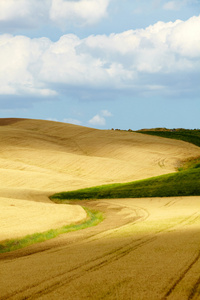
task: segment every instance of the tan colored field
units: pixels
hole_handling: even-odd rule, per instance
[[[200,299],[200,196],[179,198],[129,199],[120,199],[83,202],[81,204],[104,211],[106,219],[98,226],[62,235],[52,240],[9,253],[0,255],[0,299],[182,299]],[[72,125],[46,121],[32,120],[0,119],[1,152],[0,159],[0,229],[0,239],[23,236],[28,233],[43,231],[86,218],[85,211],[78,205],[55,205],[47,197],[54,192],[114,182],[124,182],[167,173],[174,172],[182,160],[200,156],[200,148],[184,142],[122,131],[103,131]]]

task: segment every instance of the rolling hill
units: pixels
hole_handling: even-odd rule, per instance
[[[200,287],[199,273],[200,269],[200,214],[199,210],[200,196],[134,198],[86,200],[76,201],[73,205],[65,204],[56,204],[50,201],[49,196],[57,192],[68,191],[100,185],[130,182],[138,184],[137,180],[145,181],[153,189],[153,182],[148,177],[159,176],[161,180],[165,178],[174,184],[174,179],[180,179],[180,188],[182,188],[183,176],[190,174],[190,181],[199,171],[198,164],[193,168],[176,173],[181,162],[200,157],[200,148],[187,142],[139,133],[109,130],[100,130],[56,122],[24,119],[0,119],[0,138],[1,142],[0,153],[0,271],[0,300],[9,299],[82,299],[199,299]],[[33,234],[27,238],[23,235],[46,231],[50,232],[62,229],[65,224],[76,223],[81,226],[87,215],[82,206],[86,206],[91,211],[102,212],[105,218],[96,226],[57,235],[55,238],[23,247],[24,239],[32,240]]]
[[[50,121],[23,119],[0,119],[0,137],[1,141],[0,158],[0,178],[1,182],[0,193],[0,200],[1,212],[0,225],[2,229],[0,239],[15,237],[36,231],[41,231],[84,219],[86,216],[84,211],[79,207],[75,208],[68,205],[63,208],[60,206],[55,209],[55,205],[48,198],[52,193],[63,191],[119,182],[127,182],[159,175],[175,172],[181,161],[195,157],[200,156],[200,149],[196,146],[185,142],[123,131],[100,130],[79,126]],[[73,216],[74,209],[76,217]],[[42,202],[41,204],[35,202]]]

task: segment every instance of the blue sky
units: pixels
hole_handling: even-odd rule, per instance
[[[134,0],[78,0],[74,1],[54,0],[0,0],[0,118],[17,117],[61,121],[102,129],[116,128],[137,130],[143,128],[161,127],[176,128],[180,127],[189,128],[200,128],[199,116],[200,110],[200,0],[194,0]]]

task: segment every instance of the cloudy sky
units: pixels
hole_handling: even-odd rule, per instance
[[[200,128],[200,0],[194,0],[70,0],[0,0],[0,118],[16,117],[52,120],[103,129],[115,128],[136,130],[141,128],[162,127],[175,128],[179,127],[190,128]]]

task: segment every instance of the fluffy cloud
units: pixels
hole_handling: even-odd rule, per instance
[[[0,74],[0,94],[9,95],[23,95],[30,94],[28,95],[52,96],[57,93],[49,88],[37,78],[37,72],[40,67],[38,64],[40,57],[44,52],[46,48],[50,46],[51,42],[47,39],[32,40],[29,38],[22,36],[0,35],[0,55],[1,59]]]
[[[10,95],[36,95],[47,96],[59,94],[59,92],[86,89],[91,91],[100,90],[127,90],[135,93],[154,92],[158,91],[164,93],[181,91],[197,89],[194,79],[200,71],[200,16],[191,18],[185,22],[180,20],[167,23],[159,22],[144,29],[126,31],[118,34],[90,36],[83,40],[72,34],[63,35],[57,42],[53,42],[46,38],[32,39],[22,36],[0,35],[0,55],[1,59],[0,72],[0,93]],[[102,114],[93,120],[101,123],[106,115]]]
[[[107,110],[102,110],[99,114],[95,115],[90,121],[89,119],[89,124],[90,124],[94,126],[105,126],[106,124],[106,119],[107,117],[111,117],[113,115]]]
[[[79,26],[89,26],[94,24],[98,22],[106,16],[108,7],[110,0],[85,0],[75,1],[53,0],[0,0],[0,24],[2,28],[6,28],[8,30],[14,30],[18,28],[37,27],[42,24],[47,22],[55,24],[63,29],[67,27],[72,25]]]
[[[22,28],[38,27],[42,22],[47,22],[51,3],[51,0],[42,0],[44,1],[36,0],[0,0],[0,23],[1,29],[5,29],[8,31],[14,31],[15,29]]]
[[[97,115],[96,115],[90,120],[89,121],[90,124],[94,126],[105,126],[106,122],[105,118],[104,117],[99,115],[98,113]]]
[[[22,17],[22,18],[30,14],[30,4],[28,1],[24,0],[17,0],[19,1],[11,0],[1,0],[0,5],[0,19],[1,21],[10,20],[17,18]]]
[[[80,25],[91,25],[95,23],[99,22],[99,20],[106,16],[106,13],[109,2],[109,0],[88,0],[72,1],[56,0],[52,0],[52,5],[50,11],[50,19],[56,23],[61,27],[65,27],[70,22]]]
[[[187,74],[186,77],[200,71],[200,17],[194,17],[184,22],[179,20],[167,23],[159,22],[145,29],[135,30],[131,30],[118,34],[91,36],[81,40],[73,35],[67,35],[62,37],[58,42],[53,44],[48,50],[43,59],[43,67],[41,68],[40,75],[46,82],[54,82],[85,87],[115,89],[150,90],[161,90],[165,88],[163,82],[167,82],[166,78],[172,79],[180,75]],[[61,64],[62,68],[57,67]]]
[[[121,80],[123,76],[127,84],[129,78],[132,84],[133,80],[140,72],[153,73],[165,73],[174,72],[182,70],[195,69],[197,67],[192,58],[198,58],[199,62],[200,44],[200,17],[193,17],[185,22],[178,20],[175,22],[163,23],[165,22],[159,22],[154,25],[150,26],[145,29],[137,30],[131,30],[118,34],[112,34],[109,36],[91,36],[84,40],[85,50],[93,53],[93,56],[97,56],[102,58],[106,64],[110,63],[110,68],[117,63],[119,67],[117,74],[121,73]]]

